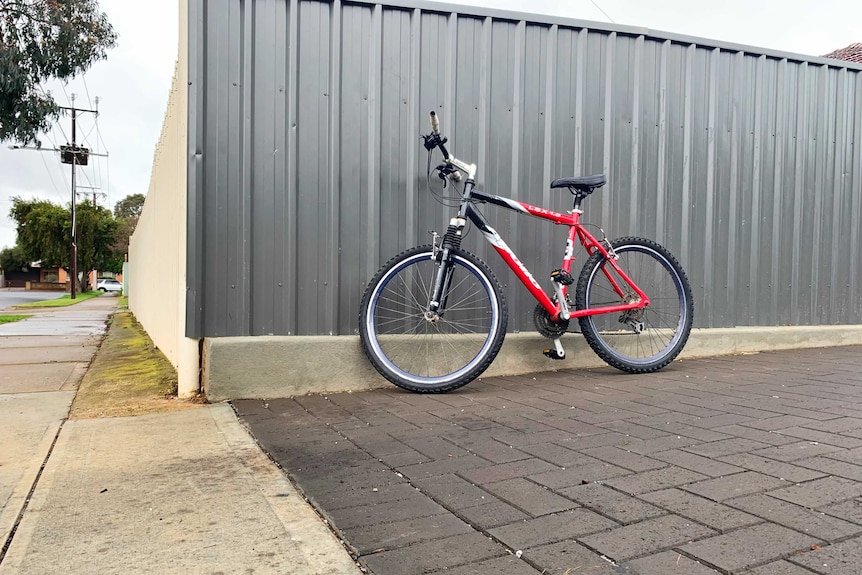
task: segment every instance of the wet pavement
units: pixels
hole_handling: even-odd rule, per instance
[[[228,404],[205,405],[193,410],[137,416],[67,420],[78,387],[102,341],[108,321],[119,301],[108,294],[64,308],[27,311],[31,318],[0,326],[0,575],[29,575],[244,573],[290,575],[361,575],[359,570],[332,533],[249,436]]]
[[[26,291],[22,288],[0,288],[0,310],[12,306],[33,302],[57,299],[67,294],[64,292]],[[30,312],[20,312],[24,314]]]
[[[233,402],[236,410],[263,448],[286,472],[368,570],[377,575],[404,575],[424,573],[518,575],[599,573],[797,575],[862,573],[862,345],[746,355],[677,362],[657,374],[632,376],[604,368],[485,379],[446,395],[422,396],[390,388],[358,393]]]

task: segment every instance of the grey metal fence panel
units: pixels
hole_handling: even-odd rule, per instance
[[[187,334],[193,337],[276,334],[353,334],[365,284],[389,256],[429,240],[428,229],[443,230],[452,212],[425,191],[426,155],[417,136],[428,131],[427,112],[437,109],[454,153],[479,165],[479,188],[559,211],[569,208],[568,194],[547,188],[550,180],[560,176],[607,173],[610,184],[586,201],[586,220],[604,228],[610,236],[643,235],[666,245],[684,263],[694,288],[698,327],[859,323],[862,319],[862,152],[862,66],[626,27],[414,1],[228,0],[209,2],[190,2],[189,253]],[[565,230],[489,206],[485,213],[540,281],[561,259]],[[510,329],[531,331],[534,302],[475,232],[464,245],[489,263],[509,290]]]

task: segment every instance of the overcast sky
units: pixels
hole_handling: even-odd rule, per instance
[[[65,86],[58,84],[48,86],[58,103],[68,106],[74,93],[76,107],[94,108],[99,97],[97,126],[92,114],[83,114],[78,124],[78,141],[97,152],[108,153],[108,158],[91,157],[91,166],[79,169],[78,185],[98,188],[97,202],[112,209],[116,202],[131,194],[147,192],[154,149],[161,127],[177,53],[177,0],[149,0],[140,3],[127,0],[99,0],[119,36],[117,48],[83,76]],[[600,22],[610,22],[809,55],[821,55],[862,40],[862,2],[855,0],[716,0],[708,2],[685,0],[469,0],[465,4],[556,15]],[[0,149],[0,248],[15,244],[14,222],[8,219],[11,197],[44,198],[66,206],[71,197],[70,166],[60,164],[58,154],[23,150],[9,150],[5,142]],[[42,138],[44,147],[56,147],[71,140],[71,119],[65,116],[51,133]],[[79,189],[83,193],[93,193],[88,189]]]

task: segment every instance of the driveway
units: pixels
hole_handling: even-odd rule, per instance
[[[236,401],[233,406],[271,457],[280,464],[368,570],[375,574],[519,575],[595,573],[797,575],[862,573],[862,346],[754,354],[677,362],[655,375],[631,376],[606,368],[484,379],[447,395],[423,396],[391,389],[290,399]]]

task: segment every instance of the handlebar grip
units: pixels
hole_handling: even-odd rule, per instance
[[[439,136],[439,121],[434,110],[430,111],[430,120],[432,129],[432,133]]]

